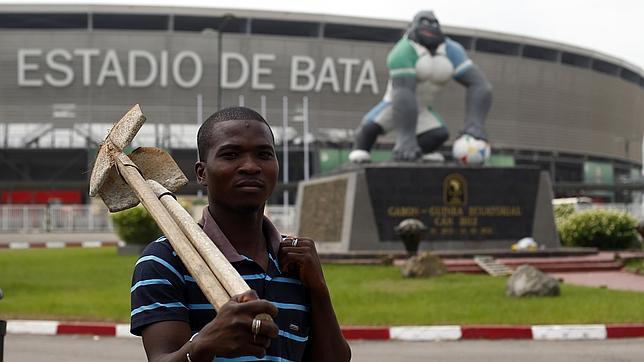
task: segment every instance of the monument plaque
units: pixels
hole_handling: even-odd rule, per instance
[[[406,218],[416,218],[424,222],[428,229],[428,240],[510,240],[532,235],[534,209],[540,170],[536,169],[492,168],[420,168],[365,168],[368,187],[380,240],[396,240],[393,228]],[[390,180],[395,180],[395,187],[389,187]]]
[[[354,167],[332,175],[300,183],[297,202],[298,234],[311,237],[319,242],[322,251],[377,250],[402,250],[403,246],[393,228],[406,218],[418,218],[429,228],[424,241],[420,249],[477,249],[508,248],[522,237],[533,237],[538,243],[552,249],[559,246],[551,204],[552,194],[549,176],[537,168],[525,167],[472,167],[407,163],[382,163]]]
[[[307,236],[317,240],[340,241],[341,237],[341,229],[336,226],[341,225],[344,217],[345,207],[344,208],[347,186],[347,179],[338,179],[327,182],[317,183],[311,183],[304,186],[303,191],[308,197],[304,199],[302,205],[303,213],[300,226],[301,230],[305,230]]]

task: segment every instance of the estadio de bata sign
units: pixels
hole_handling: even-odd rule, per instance
[[[204,60],[200,54],[191,50],[182,50],[175,52],[164,50],[155,52],[141,49],[119,50],[112,49],[84,48],[69,49],[63,48],[46,49],[38,48],[19,48],[16,54],[16,79],[18,87],[47,87],[62,88],[74,85],[88,87],[102,87],[108,83],[123,88],[167,87],[173,85],[187,89],[196,87],[202,82],[213,83],[217,80],[204,79]],[[221,74],[220,85],[222,89],[237,89],[248,87],[254,90],[276,90],[278,82],[273,76],[275,67],[288,65],[288,90],[298,92],[313,92],[330,91],[334,93],[355,94],[366,92],[378,95],[379,89],[373,61],[369,59],[338,57],[326,57],[320,60],[306,55],[292,55],[287,59],[279,59],[278,55],[267,53],[256,53],[249,55],[233,52],[223,52],[221,58]]]
[[[102,87],[106,81],[112,79],[121,87],[141,88],[157,84],[163,87],[167,87],[169,75],[177,86],[185,88],[192,88],[201,81],[203,66],[200,56],[192,51],[180,51],[170,59],[167,51],[163,51],[156,55],[149,51],[143,50],[129,50],[125,62],[121,61],[114,49],[101,50],[96,48],[80,49],[53,49],[46,51],[42,49],[30,48],[17,50],[17,82],[20,87],[42,87],[46,85],[54,87],[66,87],[71,85],[80,78],[83,86],[95,86]],[[184,62],[192,62],[193,73],[187,76],[182,74],[181,69]],[[92,71],[91,66],[95,58],[99,60],[100,67],[96,73]],[[76,74],[74,63],[80,63],[81,70],[80,74]]]

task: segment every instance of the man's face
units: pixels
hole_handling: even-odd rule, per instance
[[[196,166],[197,177],[200,184],[207,186],[210,206],[219,206],[239,211],[253,211],[263,206],[272,193],[277,180],[279,168],[270,131],[267,125],[257,120],[230,120],[221,122],[215,124],[216,129],[205,161],[198,162]]]

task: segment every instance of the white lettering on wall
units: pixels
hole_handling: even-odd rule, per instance
[[[297,55],[292,57],[291,62],[290,89],[296,91],[306,92],[312,90],[315,84],[315,78],[313,72],[315,68],[315,63],[314,59],[308,56]],[[305,78],[305,83],[299,83],[300,78]],[[302,69],[301,64],[305,64]]]
[[[307,92],[311,91],[320,92],[328,85],[334,93],[361,93],[364,87],[370,87],[373,94],[378,94],[378,85],[374,66],[372,60],[367,60],[363,61],[356,58],[339,58],[335,59],[330,57],[325,57],[319,70],[316,75],[316,63],[314,59],[308,56],[302,55],[296,55],[291,58],[290,91]],[[353,81],[353,69],[360,66],[360,72],[354,87],[352,87]],[[337,69],[341,69],[343,75],[342,82],[342,88],[340,88],[340,80]]]
[[[74,49],[73,54],[81,57],[82,61],[82,71],[83,75],[82,77],[84,86],[89,86],[91,83],[91,57],[100,55],[100,49]]]
[[[370,86],[373,94],[378,94],[378,86],[376,78],[375,69],[372,60],[367,59],[363,66],[357,81],[355,89],[355,93],[361,93],[364,86]]]
[[[142,50],[132,50],[128,52],[128,83],[130,87],[147,87],[153,84],[158,71],[158,64],[153,54],[150,52]],[[142,79],[137,79],[137,63],[138,59],[144,60],[147,63],[148,75]]]
[[[195,86],[201,79],[203,72],[203,67],[200,56],[193,51],[180,51],[176,56],[173,61],[172,69],[174,81],[181,87],[186,88],[191,88]],[[181,71],[181,64],[184,59],[188,59],[192,60],[194,68],[194,73],[192,79],[186,81],[182,78]]]
[[[35,63],[27,63],[27,57],[32,57],[41,56],[43,50],[39,49],[18,49],[18,85],[26,87],[39,87],[43,85],[42,79],[27,79],[27,71],[37,71],[39,68],[39,64]]]
[[[107,77],[112,77],[116,79],[118,85],[121,87],[125,86],[125,79],[115,50],[110,49],[107,52],[100,70],[97,81],[97,86],[103,86],[103,85]]]
[[[61,58],[63,60],[68,62],[72,60],[72,54],[68,51],[64,49],[54,49],[46,54],[46,63],[49,68],[63,75],[63,78],[56,78],[50,73],[45,74],[45,81],[54,87],[65,87],[73,83],[74,77],[73,69],[68,64],[57,62],[55,58]]]
[[[275,85],[272,83],[260,83],[260,76],[264,75],[269,77],[272,73],[272,68],[261,68],[261,61],[274,61],[276,58],[275,54],[254,54],[252,62],[252,77],[251,88],[259,90],[271,90],[275,89]]]
[[[133,49],[128,51],[126,57],[119,58],[119,53],[113,49],[102,50],[91,48],[70,49],[57,49],[48,50],[38,49],[18,49],[17,56],[17,82],[20,87],[40,87],[47,85],[54,87],[64,87],[72,85],[77,77],[74,71],[74,62],[80,63],[80,78],[83,86],[88,87],[94,85],[100,87],[113,82],[120,87],[128,87],[137,88],[153,86],[158,80],[160,87],[167,87],[169,70],[175,84],[184,88],[192,88],[199,84],[203,76],[203,64],[200,56],[195,51],[180,51],[171,60],[168,51],[164,50],[157,54],[146,50]],[[97,74],[92,72],[92,62],[99,65]]]
[[[163,87],[167,87],[168,83],[167,72],[168,74],[168,52],[164,50],[164,51],[161,52],[160,63],[160,85]]]
[[[249,76],[249,66],[248,62],[244,56],[238,53],[233,53],[223,52],[221,59],[221,75],[220,86],[225,89],[238,89],[242,87],[246,83]],[[240,70],[240,74],[238,79],[234,81],[229,79],[229,62],[233,60],[239,64]]]
[[[338,63],[344,66],[344,72],[343,93],[351,93],[352,71],[353,67],[361,63],[358,59],[346,58],[338,58]]]
[[[166,50],[156,52],[139,49],[124,51],[112,49],[81,48],[77,49],[62,49],[58,48],[47,50],[31,48],[17,50],[17,84],[22,87],[67,87],[75,83],[87,87],[94,86],[101,87],[112,84],[121,87],[141,88],[155,86],[167,87],[173,84],[182,88],[192,88],[199,85],[204,75],[204,66],[201,56],[194,51],[184,50],[174,54]],[[309,55],[294,55],[289,59],[279,59],[289,65],[288,84],[289,90],[297,92],[328,92],[349,94],[367,91],[377,95],[379,89],[373,60],[367,59],[339,57],[326,57],[318,61]],[[218,81],[222,89],[239,89],[245,87],[255,90],[276,90],[277,84],[273,71],[280,54],[256,53],[248,56],[235,52],[223,52],[220,63],[221,77]]]
[[[325,83],[329,83],[332,87],[332,90],[336,93],[338,93],[340,89],[338,81],[337,73],[335,69],[334,63],[332,58],[326,57],[323,62],[318,79],[315,87],[315,91],[318,92],[321,90]]]

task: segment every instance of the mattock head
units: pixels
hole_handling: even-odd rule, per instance
[[[115,154],[128,146],[146,119],[141,112],[139,105],[135,105],[132,109],[125,114],[112,128],[99,148],[90,179],[90,196],[99,195],[111,212],[121,211],[135,206],[139,203],[139,199],[118,173],[114,158]],[[170,191],[174,192],[187,183],[187,179],[171,156],[161,149],[146,147],[140,147],[130,154],[130,159],[137,167],[145,179],[152,179],[160,183]]]

